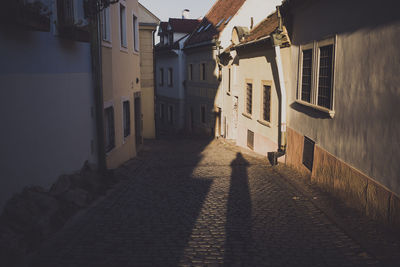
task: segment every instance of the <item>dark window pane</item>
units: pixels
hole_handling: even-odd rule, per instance
[[[252,85],[251,83],[247,83],[246,86],[246,113],[251,114],[252,114]]]
[[[312,49],[308,49],[310,50],[304,50],[303,52],[302,73],[301,94],[301,100],[308,102],[311,102],[311,97],[312,69]]]
[[[326,108],[331,109],[331,104],[332,82],[332,75],[333,45],[329,45],[320,48],[320,63],[319,67],[318,90],[318,105]]]
[[[264,85],[263,88],[263,120],[270,122],[270,115],[271,97],[271,87],[267,85]]]
[[[124,137],[126,137],[130,135],[130,108],[129,101],[125,101],[123,104],[123,108],[124,112],[123,116],[124,122]]]

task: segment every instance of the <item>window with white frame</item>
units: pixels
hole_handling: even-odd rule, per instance
[[[108,7],[103,10],[101,15],[102,31],[102,40],[104,41],[111,42],[111,22],[110,11],[110,7]]]
[[[119,18],[120,16],[120,43],[121,47],[126,48],[127,48],[127,36],[126,17],[126,6],[125,8],[124,4],[120,3]]]
[[[130,135],[130,127],[131,129],[130,122],[130,105],[129,101],[124,101],[123,104],[123,123],[124,137],[126,137]]]
[[[305,102],[320,109],[320,106],[324,110],[333,111],[334,81],[334,73],[336,38],[334,37],[320,41],[315,41],[309,44],[300,46],[298,93],[298,99],[300,103]]]
[[[138,20],[137,16],[133,15],[133,39],[134,51],[138,52],[139,50],[139,37],[138,28],[139,28],[138,24]]]
[[[168,68],[168,75],[167,80],[168,86],[172,87],[173,85],[173,70],[172,68]]]

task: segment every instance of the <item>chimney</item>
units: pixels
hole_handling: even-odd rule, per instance
[[[182,12],[182,19],[189,19],[190,17],[190,10],[188,9],[184,9]]]

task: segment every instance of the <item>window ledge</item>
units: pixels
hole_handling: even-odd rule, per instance
[[[138,55],[140,55],[140,52],[134,49],[133,52],[133,54]]]
[[[121,52],[128,53],[128,49],[125,47],[121,46],[120,49]]]
[[[257,120],[257,122],[261,124],[270,128],[271,128],[271,123],[267,121],[261,120]]]
[[[251,114],[243,113],[242,114],[243,116],[249,119],[253,119],[252,118]]]
[[[325,113],[329,115],[332,119],[333,117],[334,119],[335,111],[329,109],[313,104],[300,100],[296,100],[295,102],[302,105],[312,108]]]
[[[104,40],[103,39],[102,44],[103,47],[112,48],[112,46],[111,42]]]

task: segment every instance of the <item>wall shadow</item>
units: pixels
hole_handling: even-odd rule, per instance
[[[67,266],[179,266],[191,236],[194,227],[211,186],[212,180],[192,177],[192,173],[203,157],[201,153],[209,143],[211,139],[199,138],[174,138],[170,137],[166,139],[154,140],[147,142],[136,158],[113,172],[116,177],[125,177],[126,180],[121,182],[119,188],[98,205],[90,210],[66,231],[61,232],[58,238],[41,250],[29,266],[56,266],[61,262]],[[65,257],[64,253],[68,250],[69,257]],[[90,264],[86,264],[89,256]],[[81,248],[91,248],[86,250]]]
[[[225,229],[226,233],[224,263],[225,266],[252,266],[252,251],[251,246],[253,242],[252,240],[251,203],[248,180],[248,174],[247,170],[249,166],[249,162],[243,158],[242,154],[238,152],[235,159],[231,163],[230,165],[232,169],[229,194],[227,209],[226,225]]]

